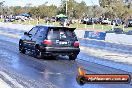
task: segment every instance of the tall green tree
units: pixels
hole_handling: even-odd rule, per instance
[[[0,3],[0,15],[4,14],[3,13],[4,5],[4,1],[3,1],[1,2]]]
[[[37,18],[41,15],[40,10],[38,7],[32,7],[30,10],[30,14],[35,18]]]
[[[23,8],[20,6],[17,6],[13,7],[9,7],[12,8],[14,16],[15,15],[16,15],[24,13],[24,8]]]
[[[80,2],[82,3],[76,3],[75,8],[74,8],[76,12],[76,16],[77,18],[81,18],[87,15],[88,15],[89,8],[88,7],[84,1]]]
[[[106,17],[113,18],[118,18],[116,17],[121,18],[125,18],[126,16],[124,15],[130,16],[131,13],[132,15],[131,10],[129,7],[129,5],[125,6],[127,5],[122,1],[124,0],[99,0],[99,2],[100,6],[104,8],[105,12],[105,13],[102,14]]]
[[[29,12],[31,12],[29,13],[33,15],[31,16],[38,17],[39,15],[39,17],[43,18],[47,16],[50,17],[58,15],[57,14],[57,6],[53,5],[47,6],[49,5],[44,4],[42,5],[41,5],[37,7],[32,7]]]

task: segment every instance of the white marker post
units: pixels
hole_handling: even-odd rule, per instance
[[[95,26],[93,22],[93,29],[95,29]]]
[[[49,21],[47,21],[47,26],[49,23]]]
[[[29,19],[29,24],[31,24],[30,20]]]
[[[37,24],[39,24],[39,20],[37,18]]]
[[[4,22],[4,18],[3,17],[2,22]]]
[[[85,28],[87,28],[87,24],[85,24]]]
[[[53,24],[51,25],[54,25],[54,21]]]
[[[124,30],[124,25],[122,25],[123,27],[123,32]]]
[[[27,22],[27,20],[25,20],[25,25]]]
[[[79,22],[77,22],[77,29],[79,26]]]
[[[104,26],[102,24],[102,30],[104,30]]]
[[[115,26],[115,22],[113,22],[112,29],[113,30]]]

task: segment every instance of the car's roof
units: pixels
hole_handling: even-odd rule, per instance
[[[77,28],[73,28],[60,26],[47,25],[35,25],[39,27],[40,27],[53,28],[66,28],[71,29],[75,29]]]

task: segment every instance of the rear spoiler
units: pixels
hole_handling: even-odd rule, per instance
[[[51,29],[61,29],[74,31],[76,28],[63,27],[48,27]]]

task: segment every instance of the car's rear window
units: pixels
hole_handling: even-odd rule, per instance
[[[54,40],[62,40],[60,39],[67,40],[77,40],[77,38],[74,31],[72,30],[62,29],[64,28],[56,29],[57,28],[53,29],[55,28],[50,28],[48,34],[47,39]]]

